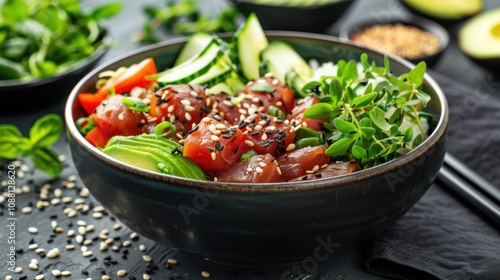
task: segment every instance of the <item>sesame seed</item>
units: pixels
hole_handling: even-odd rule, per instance
[[[5,280],[12,280],[13,279],[11,275],[7,275],[5,278]]]
[[[45,251],[45,249],[43,248],[37,248],[35,251],[35,253],[40,254],[44,253]]]
[[[62,271],[61,274],[61,276],[65,276],[64,277],[72,275],[71,274],[71,272],[69,271]]]
[[[75,245],[71,244],[69,244],[65,246],[66,250],[74,250],[75,249]]]
[[[151,257],[147,255],[143,255],[142,258],[145,262],[151,262],[152,260],[152,258]]]
[[[167,259],[167,264],[172,265],[174,265],[178,263],[176,259],[172,259],[171,258]]]
[[[122,227],[122,225],[120,224],[115,224],[114,226],[113,224],[113,229],[116,230],[120,230]]]
[[[106,242],[101,242],[99,248],[100,251],[104,251],[108,249],[108,244],[104,243]]]
[[[260,167],[256,167],[255,171],[260,174],[264,173],[263,172],[263,169]]]
[[[35,263],[31,263],[28,265],[31,270],[38,270],[38,265]]]
[[[254,145],[254,143],[253,142],[249,140],[245,140],[245,142],[244,140],[245,144],[249,146],[249,147],[253,147]]]
[[[58,277],[61,276],[61,271],[59,270],[52,270],[51,272],[54,277]]]
[[[190,105],[187,105],[184,107],[185,111],[190,112],[195,111],[195,108],[194,107]]]
[[[15,273],[19,274],[22,273],[23,269],[20,267],[16,267],[15,269]]]
[[[215,152],[211,152],[211,157],[213,161],[215,161],[217,156]]]
[[[123,242],[122,245],[124,247],[130,247],[131,245],[131,241],[129,240],[127,240]]]
[[[282,173],[280,167],[277,167],[276,170],[279,175],[283,174]]]
[[[105,210],[106,209],[102,206],[95,206],[93,209],[94,212],[104,212]]]
[[[31,244],[28,246],[28,249],[33,250],[37,249],[39,245],[35,243]]]
[[[125,276],[127,274],[126,270],[118,270],[117,273],[118,276],[121,277]]]
[[[143,274],[143,280],[150,280],[151,279],[149,275],[147,274]]]
[[[58,248],[55,248],[50,250],[49,251],[47,254],[47,257],[50,258],[54,258],[58,257],[60,253]]]
[[[210,276],[210,274],[206,271],[202,271],[201,273],[202,277],[207,278],[211,277]]]
[[[32,213],[30,212],[33,211],[33,208],[29,207],[23,207],[23,209],[21,209],[21,213],[26,214]]]
[[[75,238],[76,242],[80,244],[83,243],[84,239],[85,238],[81,235],[77,235]]]
[[[35,280],[40,280],[44,279],[44,275],[42,274],[35,276]]]
[[[38,229],[35,227],[29,227],[28,230],[28,232],[34,234],[38,233]]]
[[[95,219],[99,219],[103,217],[103,214],[100,212],[94,212],[93,214],[92,212],[92,217]]]
[[[191,102],[188,100],[181,100],[180,103],[185,106],[187,106],[191,105]]]
[[[289,152],[294,150],[295,148],[295,144],[292,143],[290,144],[286,147],[286,151]]]
[[[86,252],[82,252],[82,256],[87,257],[89,257],[93,255],[93,252],[91,251],[84,251]]]
[[[214,135],[212,135],[211,138],[212,141],[219,141],[220,140],[218,136]]]
[[[68,230],[67,235],[69,237],[73,237],[75,235],[75,231],[73,229],[69,229],[71,230]]]
[[[101,280],[110,280],[111,279],[109,275],[103,275],[101,278]]]
[[[145,245],[141,244],[140,243],[139,250],[143,252],[147,250],[146,249]]]

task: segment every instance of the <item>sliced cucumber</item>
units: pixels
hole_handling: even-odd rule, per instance
[[[256,15],[252,13],[248,17],[244,24],[236,32],[233,39],[234,47],[236,51],[236,62],[242,74],[246,79],[250,80],[259,78],[259,66],[261,63],[260,54],[268,45],[268,41]]]
[[[244,88],[245,84],[236,72],[232,72],[232,75],[226,78],[224,81],[207,88],[206,93],[209,94],[227,93],[228,94],[233,95],[239,92]]]
[[[179,55],[176,60],[174,65],[177,66],[195,56],[207,47],[214,38],[212,35],[205,33],[197,33],[192,35],[183,47]]]
[[[273,41],[266,49],[261,52],[262,60],[267,62],[267,70],[282,82],[294,89],[296,93],[300,94],[303,85],[304,85],[309,81],[312,76],[312,70],[305,60],[288,44],[280,41]]]
[[[212,66],[206,73],[196,78],[189,82],[190,84],[195,85],[200,85],[210,87],[218,83],[223,82],[231,75],[232,75],[233,69],[231,62],[227,56],[222,56],[217,63]]]
[[[227,55],[225,46],[220,44],[214,39],[199,55],[188,60],[181,64],[167,70],[156,75],[158,84],[161,86],[165,86],[171,84],[176,84],[187,83],[196,78],[206,73],[222,56]]]

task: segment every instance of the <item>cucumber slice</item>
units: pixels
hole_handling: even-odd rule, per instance
[[[156,75],[158,84],[161,86],[165,86],[171,84],[176,84],[187,83],[196,78],[206,73],[219,59],[221,57],[225,55],[226,47],[218,44],[214,39],[206,49],[201,52],[198,56],[188,60],[181,64]]]
[[[256,15],[252,13],[248,17],[244,24],[236,31],[233,38],[233,42],[236,52],[237,65],[244,77],[249,80],[260,78],[259,71],[259,66],[261,63],[260,54],[268,45],[268,41]]]
[[[213,39],[212,35],[205,33],[196,33],[191,36],[182,49],[174,64],[175,66],[179,65],[184,62],[195,56],[207,47]]]
[[[239,92],[243,89],[245,85],[244,83],[236,72],[232,72],[232,75],[227,78],[222,82],[208,88],[207,87],[206,93],[209,94],[216,94],[221,93],[223,92],[228,94],[231,95],[237,94]]]
[[[282,82],[285,82],[285,77],[286,73],[292,70],[298,74],[301,77],[305,79],[312,77],[312,70],[305,60],[288,44],[280,41],[273,41],[267,48],[262,51],[262,60],[267,61],[268,71],[272,73],[277,78]]]
[[[233,71],[233,67],[227,56],[222,56],[217,63],[212,66],[206,73],[188,82],[193,85],[200,85],[210,87],[218,83],[225,81],[227,77],[231,75]]]
[[[303,95],[302,91],[302,87],[309,81],[313,74],[312,70],[305,60],[288,44],[280,41],[273,41],[266,49],[261,52],[262,60],[266,61],[268,73],[269,71],[277,78],[295,91],[296,95],[301,96]]]

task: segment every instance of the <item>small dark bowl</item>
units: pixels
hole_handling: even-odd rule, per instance
[[[388,20],[378,20],[372,19],[358,22],[340,27],[339,36],[342,40],[348,40],[350,41],[353,35],[371,26],[376,25],[395,24],[400,23],[409,26],[414,26],[430,33],[437,37],[440,42],[440,49],[434,54],[414,59],[410,59],[404,58],[415,64],[421,61],[425,61],[428,67],[433,66],[438,61],[449,44],[449,34],[442,26],[437,23],[424,18],[417,17],[398,18],[392,18]]]
[[[322,32],[342,17],[350,7],[354,0],[342,0],[330,3],[311,5],[276,5],[255,3],[247,0],[230,0],[243,14],[247,16],[252,13],[255,13],[264,29],[269,30],[288,30],[293,31]]]
[[[93,68],[94,68],[108,50],[111,42],[111,37],[105,36],[102,40],[101,46],[89,57],[81,61],[65,71],[57,74],[51,77],[35,79],[25,81],[17,79],[13,80],[0,80],[0,98],[2,101],[0,107],[0,114],[9,113],[20,112],[18,106],[13,106],[13,104],[19,104],[22,102],[24,110],[31,110],[50,105],[52,103],[62,99],[66,99],[71,90],[78,81]]]
[[[79,92],[91,90],[100,72],[133,64],[152,56],[160,69],[171,66],[186,39],[180,38],[140,49],[97,68],[82,79],[71,92],[65,108],[65,118],[73,161],[80,177],[91,193],[112,215],[134,231],[156,242],[215,260],[236,263],[260,263],[296,261],[316,253],[320,254],[331,253],[336,247],[349,245],[376,235],[407,212],[424,194],[436,177],[444,159],[448,110],[445,96],[437,84],[429,75],[425,75],[424,88],[432,97],[426,110],[439,117],[431,134],[422,144],[404,156],[382,165],[348,175],[303,182],[273,183],[264,185],[206,182],[171,176],[148,171],[123,163],[103,153],[88,143],[78,131],[74,121],[86,114],[75,98]],[[358,59],[362,53],[367,53],[379,66],[383,64],[384,55],[376,51],[340,41],[335,37],[324,35],[282,31],[278,32],[267,32],[269,41],[280,40],[290,43],[305,59],[317,58],[320,62],[342,59]],[[412,69],[412,64],[398,57],[389,55],[392,71],[397,75]],[[221,36],[228,39],[230,35]]]

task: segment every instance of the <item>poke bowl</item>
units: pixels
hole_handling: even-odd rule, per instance
[[[160,70],[171,68],[184,53],[183,48],[190,43],[191,38],[179,38],[142,48],[96,68],[78,83],[69,96],[65,109],[65,116],[71,153],[77,172],[94,197],[115,217],[132,230],[158,243],[214,260],[235,263],[271,263],[296,261],[315,254],[318,248],[330,254],[339,246],[347,246],[374,236],[402,216],[422,197],[437,175],[444,159],[448,116],[446,97],[434,80],[426,74],[422,77],[420,89],[430,95],[425,110],[426,114],[434,116],[427,138],[404,155],[371,167],[354,172],[346,172],[335,177],[317,175],[324,166],[312,168],[295,180],[253,181],[248,168],[238,172],[231,166],[216,167],[224,149],[219,146],[204,147],[191,159],[186,172],[197,173],[198,165],[207,168],[206,180],[181,177],[177,172],[177,164],[158,163],[156,171],[132,164],[145,150],[139,145],[127,146],[131,149],[112,149],[111,143],[126,143],[123,137],[111,138],[104,148],[94,146],[104,136],[93,138],[94,142],[82,134],[81,119],[102,110],[113,112],[111,98],[93,111],[81,105],[79,94],[93,94],[100,74],[126,67],[133,69],[152,58]],[[390,64],[393,75],[401,75],[417,67],[403,59],[341,41],[332,36],[285,31],[273,31],[264,33],[270,45],[274,42],[285,43],[306,60],[314,59],[320,62],[344,60],[358,60],[366,54],[377,65]],[[201,117],[200,124],[191,126],[189,135],[194,135],[204,129],[219,129],[217,140],[211,135],[207,141],[223,142],[225,128],[235,135],[239,131],[237,127],[212,123],[219,117],[208,114]],[[186,92],[194,97],[207,88],[193,85],[165,86],[161,92],[155,92],[157,98],[172,94],[181,94],[184,88],[192,88]],[[279,154],[264,162],[259,162],[250,169],[261,174],[276,173],[276,166],[270,171],[266,168],[279,161]],[[179,136],[184,139],[181,148],[169,146],[167,150],[179,157],[188,150],[188,137]],[[220,45],[238,36],[239,32],[233,34],[219,34]],[[156,135],[164,139],[173,126],[158,127],[154,129],[162,132]],[[254,146],[253,142],[243,141],[239,147]],[[177,100],[180,106],[192,106],[182,100]],[[143,157],[148,162],[159,154]],[[163,73],[179,75],[180,71],[167,71]],[[151,119],[147,120],[138,127],[147,127]],[[129,102],[137,99],[129,97],[119,97]],[[110,98],[119,96],[121,91],[116,86],[116,93]],[[243,86],[259,84],[258,79]],[[131,102],[136,109],[144,104]],[[163,104],[156,99],[150,106]],[[189,69],[198,63],[188,61]],[[288,154],[289,143],[281,153]],[[262,132],[259,136],[260,142],[266,137]],[[248,130],[244,134],[249,137],[254,135]],[[149,82],[158,75],[149,75]],[[301,168],[294,166],[287,173]],[[279,175],[286,173],[283,165]],[[188,119],[194,118],[198,114],[191,114]],[[298,165],[306,161],[299,158]],[[262,112],[253,115],[262,117]],[[135,137],[157,137],[153,136],[130,136]]]

